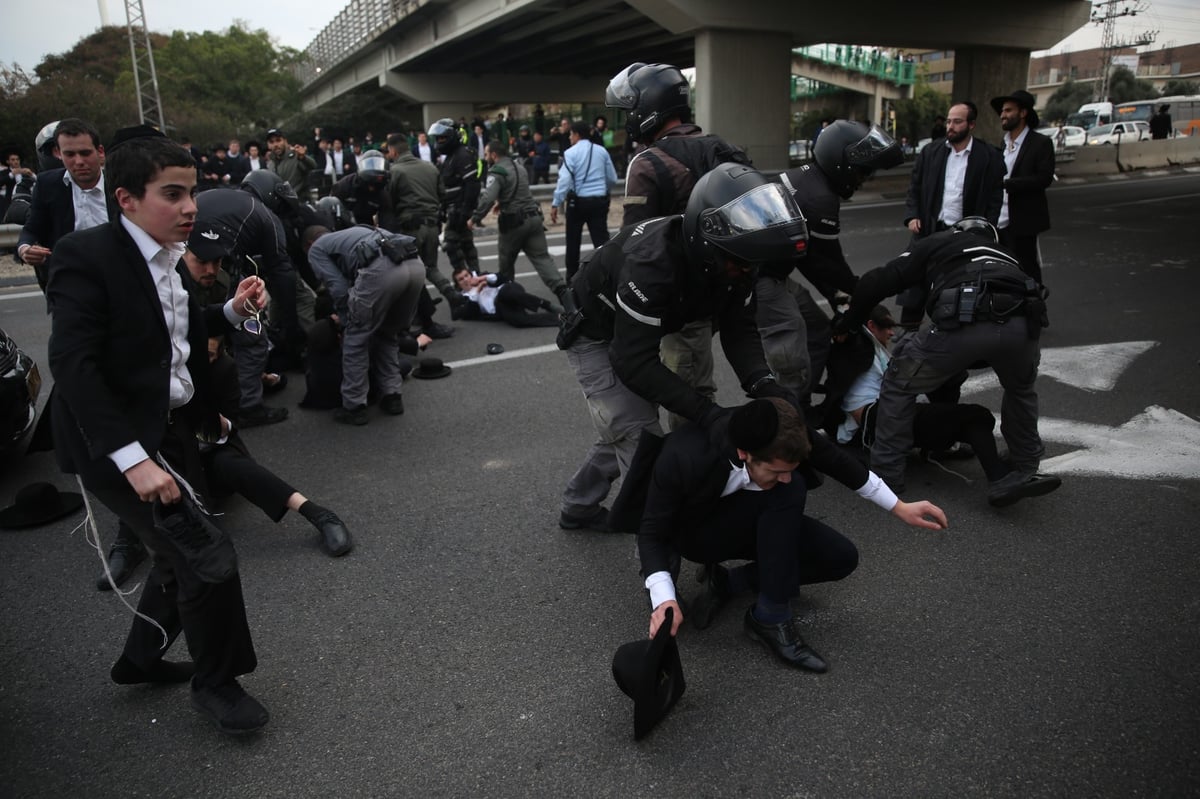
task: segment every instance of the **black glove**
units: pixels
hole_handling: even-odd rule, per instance
[[[836,338],[840,336],[848,336],[854,332],[846,313],[834,315],[831,326],[832,336]]]
[[[754,399],[761,399],[775,397],[782,399],[799,410],[799,400],[796,394],[791,390],[779,384],[774,379],[770,380],[761,381],[750,396]]]

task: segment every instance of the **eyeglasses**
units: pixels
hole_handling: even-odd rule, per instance
[[[263,332],[262,309],[258,308],[249,298],[243,301],[243,309],[250,317],[243,321],[241,327],[246,332],[255,335],[259,335]],[[258,271],[258,266],[255,260],[249,256],[245,256],[245,260],[249,262],[254,269],[254,276],[259,278]]]

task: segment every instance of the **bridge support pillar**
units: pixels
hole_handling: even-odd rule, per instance
[[[423,130],[427,131],[432,124],[441,118],[449,118],[457,122],[460,117],[465,119],[470,126],[475,114],[474,104],[466,103],[426,103],[422,106],[423,122]]]
[[[997,113],[990,107],[990,99],[1008,94],[1017,89],[1025,89],[1027,84],[1030,55],[1029,49],[1021,49],[982,47],[956,47],[952,100],[961,99],[971,100],[977,105],[979,111],[975,134],[977,138],[998,145],[1002,142],[1003,134]]]
[[[695,102],[697,122],[706,132],[714,133],[745,149],[758,169],[786,169],[788,165],[788,144],[790,124],[788,99],[790,88],[791,60],[791,37],[789,33],[774,34],[757,31],[701,30],[695,37],[696,67],[696,85]]]

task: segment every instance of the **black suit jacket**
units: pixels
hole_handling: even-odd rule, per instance
[[[1004,181],[1004,187],[1008,194],[1009,230],[1016,235],[1035,235],[1050,228],[1050,220],[1045,190],[1053,183],[1055,168],[1054,146],[1051,138],[1029,129],[1019,151],[1011,173]]]
[[[107,225],[67,235],[57,243],[46,294],[53,309],[48,363],[55,382],[50,401],[56,457],[64,472],[78,474],[89,488],[125,488],[129,484],[107,455],[137,440],[152,458],[166,434],[169,406],[170,337],[153,280],[138,247],[117,218]],[[178,412],[186,413],[196,430],[213,434],[220,424],[212,400],[207,355],[207,329],[228,330],[220,305],[202,309],[191,299],[187,336],[191,349],[187,365],[196,391],[191,402]]]
[[[64,181],[65,167],[39,173],[35,183],[28,217],[19,237],[18,248],[26,244],[43,246],[54,250],[59,239],[74,231],[75,221],[72,187]],[[45,292],[50,264],[49,260],[34,270],[40,286]],[[116,217],[114,202],[110,197],[108,201],[110,220]]]
[[[920,219],[922,237],[935,233],[938,217],[942,209],[945,175],[950,152],[943,138],[924,146],[915,163],[906,202],[905,226],[913,218]],[[983,216],[993,224],[997,223],[1001,211],[1003,199],[1002,186],[1005,170],[1003,158],[995,147],[976,138],[972,143],[963,188],[963,216]]]
[[[655,460],[648,487],[639,529],[639,550],[644,576],[660,571],[669,571],[675,554],[687,548],[682,544],[689,532],[712,518],[733,467],[740,464],[735,448],[727,441],[728,415],[707,430],[690,423],[667,436],[660,451],[651,451]],[[868,469],[820,434],[809,432],[812,450],[808,463],[854,490],[863,486],[869,478]],[[622,489],[622,502],[627,491],[638,491],[626,481]],[[636,457],[629,474],[644,469]],[[798,472],[794,479],[804,479]],[[638,458],[644,454],[639,446]]]

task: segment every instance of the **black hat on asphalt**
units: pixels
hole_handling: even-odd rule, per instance
[[[612,664],[613,677],[621,691],[634,700],[634,739],[641,739],[653,729],[667,714],[685,690],[686,686],[676,640],[671,634],[673,622],[673,609],[667,608],[666,617],[653,639],[645,639],[624,644],[615,652]]]
[[[27,485],[18,491],[13,505],[0,510],[0,529],[19,529],[44,525],[76,511],[84,504],[81,494],[61,492],[52,484],[44,482],[38,482]]]
[[[443,378],[451,374],[452,368],[445,365],[441,359],[430,357],[425,357],[418,360],[418,366],[412,373],[413,377],[421,379],[436,379]]]

